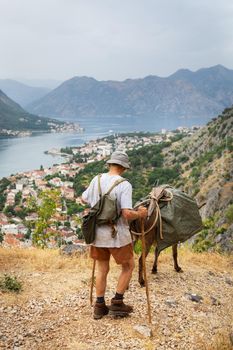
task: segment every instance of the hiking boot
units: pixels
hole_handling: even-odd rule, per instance
[[[114,299],[114,297],[111,301],[111,305],[109,308],[109,315],[115,316],[119,316],[123,317],[128,315],[129,313],[133,312],[133,308],[129,305],[124,304],[123,299]]]
[[[104,303],[98,303],[96,302],[94,306],[94,312],[93,317],[95,320],[100,319],[104,316],[108,314],[109,313],[109,309],[106,305],[104,301]]]

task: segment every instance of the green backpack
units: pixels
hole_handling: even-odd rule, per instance
[[[98,181],[99,199],[97,203],[91,208],[88,214],[83,217],[82,226],[81,228],[83,233],[86,244],[91,244],[95,240],[96,226],[101,225],[107,224],[111,226],[113,231],[112,237],[114,237],[114,226],[119,218],[118,210],[117,205],[117,198],[111,198],[110,194],[113,189],[118,185],[127,179],[120,179],[115,181],[108,191],[104,194],[102,194],[100,183],[101,174],[98,175]]]

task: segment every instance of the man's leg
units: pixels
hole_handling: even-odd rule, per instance
[[[102,261],[98,260],[97,259],[97,263],[96,286],[96,302],[94,308],[94,319],[101,319],[103,316],[108,314],[109,310],[105,303],[105,299],[104,299],[107,281],[107,277],[109,270],[109,261],[107,260]]]
[[[129,305],[124,304],[123,300],[124,296],[124,293],[128,286],[130,281],[135,264],[134,265],[134,260],[133,255],[128,261],[121,264],[122,266],[122,270],[118,280],[117,289],[116,293],[114,297],[111,301],[110,312],[111,315],[118,316],[126,316],[133,311],[133,308]]]
[[[131,278],[132,277],[132,273],[135,266],[134,259],[134,257],[131,257],[130,260],[122,264],[122,270],[118,280],[117,289],[117,293],[120,294],[124,294],[124,293],[128,286]]]
[[[96,297],[104,297],[106,288],[107,281],[107,277],[109,270],[109,261],[103,261],[97,260],[97,265],[96,284]]]

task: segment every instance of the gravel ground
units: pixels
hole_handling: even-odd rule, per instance
[[[230,334],[233,339],[233,282],[232,265],[218,266],[217,260],[215,267],[208,259],[190,258],[181,257],[181,264],[184,273],[176,273],[173,269],[170,261],[167,256],[162,258],[157,275],[149,275],[149,285],[152,314],[152,337],[141,334],[133,327],[148,324],[147,309],[145,289],[140,287],[137,281],[137,272],[135,271],[130,287],[125,296],[125,301],[133,305],[135,310],[133,314],[126,318],[115,319],[109,316],[97,321],[93,320],[92,315],[93,311],[89,304],[89,286],[91,271],[91,263],[87,258],[85,263],[72,269],[61,268],[48,271],[42,271],[18,265],[10,269],[5,268],[3,272],[14,274],[23,282],[23,291],[17,295],[10,293],[0,292],[0,349],[29,350],[36,349],[72,349],[89,350],[124,349],[169,350],[230,349]],[[113,264],[109,277],[106,299],[107,303],[113,295],[119,268]],[[148,272],[150,267],[152,256],[148,262]],[[223,345],[216,346],[223,340]]]

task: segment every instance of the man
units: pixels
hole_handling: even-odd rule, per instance
[[[134,308],[123,303],[124,293],[128,286],[131,278],[134,267],[134,263],[132,239],[129,229],[128,221],[147,217],[147,209],[143,207],[139,207],[137,211],[132,209],[132,185],[127,181],[123,181],[112,189],[111,196],[117,199],[117,205],[120,216],[116,225],[116,235],[112,234],[112,227],[108,225],[97,226],[95,239],[90,248],[90,256],[96,260],[97,269],[96,282],[96,302],[94,308],[94,319],[99,319],[108,314],[110,309],[110,315],[127,316]],[[121,176],[125,170],[130,168],[129,160],[127,153],[116,151],[111,156],[110,160],[106,161],[109,165],[109,172],[101,175],[100,182],[102,193],[106,193],[117,180],[122,179]],[[109,271],[109,261],[111,255],[122,268],[118,281],[115,296],[111,299],[111,304],[108,308],[105,303],[105,293],[107,280],[107,276]],[[91,182],[88,188],[82,195],[83,202],[88,204],[92,207],[96,204],[99,199],[98,180],[98,175]]]

